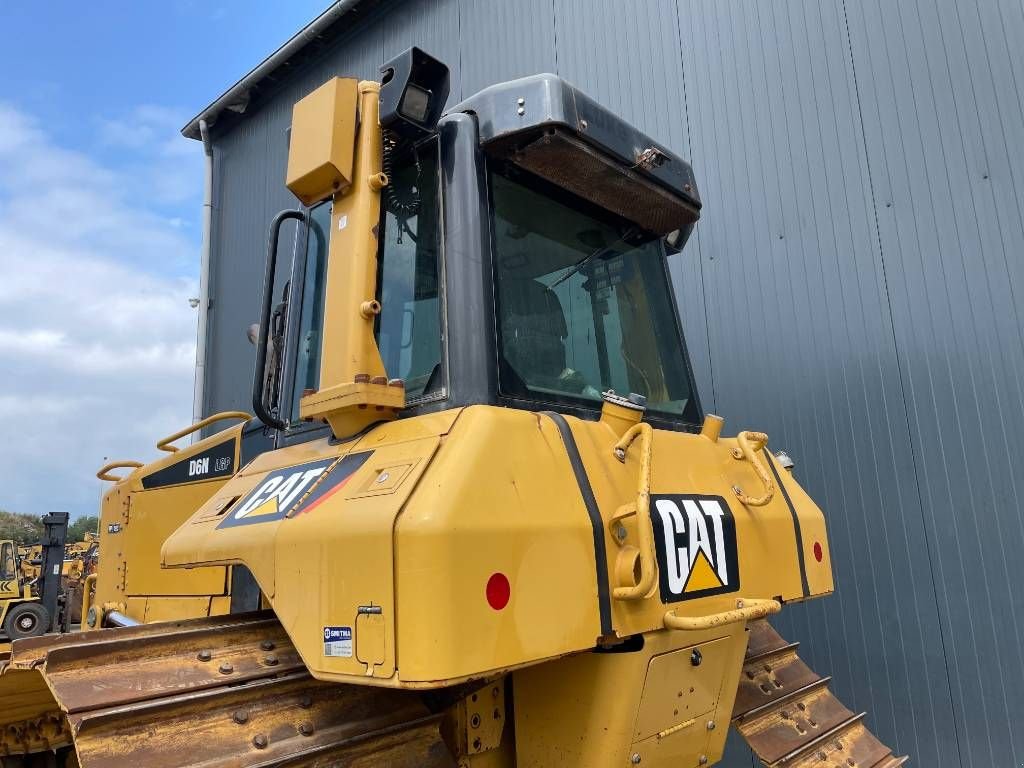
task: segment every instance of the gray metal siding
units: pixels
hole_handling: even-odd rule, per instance
[[[917,577],[929,570],[920,502],[916,492],[880,255],[841,4],[808,0],[778,4],[705,1],[691,9],[684,31],[692,151],[708,213],[699,226],[717,406],[736,429],[757,425],[798,458],[797,474],[828,515],[837,595],[785,613],[779,622],[785,633],[801,640],[811,666],[835,674],[835,689],[851,708],[869,710],[872,727],[888,742],[913,753],[919,765],[942,765],[949,748],[935,719],[949,726],[950,708],[943,678],[930,685],[928,659],[942,657],[932,582]],[[895,620],[902,609],[912,621]]]
[[[1024,762],[1024,738],[1009,714],[1024,711],[1024,523],[1017,440],[1024,431],[1024,330],[1021,306],[1024,290],[1024,11],[1019,0],[918,0],[911,2],[820,0],[395,0],[287,83],[272,101],[216,141],[219,176],[208,388],[208,410],[246,406],[253,354],[243,331],[256,317],[266,226],[275,211],[294,204],[283,185],[290,104],[335,73],[372,77],[385,59],[414,43],[444,59],[452,69],[452,102],[494,82],[540,71],[557,71],[693,161],[706,210],[689,247],[671,265],[705,409],[726,415],[730,429],[763,428],[798,460],[797,474],[828,515],[837,594],[784,612],[779,622],[816,668],[834,675],[836,692],[854,709],[867,709],[873,730],[920,766],[1013,766]],[[749,753],[731,742],[726,765],[751,765]]]
[[[940,623],[944,662],[954,714],[951,730],[964,765],[1019,765],[1024,759],[1024,732],[1012,717],[1024,709],[1024,629],[1022,497],[1017,442],[1024,424],[1021,383],[1024,366],[1021,314],[1024,285],[1024,207],[1024,114],[1021,110],[1023,18],[1021,3],[985,2],[894,3],[876,2],[850,9],[850,38],[858,69],[867,154],[875,192],[880,248],[884,258],[916,483],[920,494]]]

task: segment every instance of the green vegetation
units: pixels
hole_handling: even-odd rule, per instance
[[[44,528],[38,517],[32,515],[15,513],[0,510],[0,540],[13,540],[19,545],[31,545],[37,543],[42,536]]]
[[[68,544],[83,541],[86,533],[97,533],[99,521],[98,517],[93,515],[80,517],[73,521],[69,526],[66,540]]]
[[[44,533],[44,527],[38,516],[10,512],[0,509],[0,540],[13,540],[17,545],[29,546],[38,543]],[[66,540],[69,544],[84,540],[85,534],[98,531],[99,520],[96,515],[80,517],[70,523]]]

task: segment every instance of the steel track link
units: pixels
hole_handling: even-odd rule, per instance
[[[868,731],[863,721],[865,714],[849,711],[827,688],[830,678],[819,676],[797,656],[798,644],[785,641],[765,619],[751,623],[746,656],[735,703],[732,722],[761,762],[770,768],[897,768],[907,762],[908,757],[895,757],[890,750]]]
[[[80,768],[126,768],[130,766],[198,768],[282,767],[297,768],[393,766],[397,768],[454,768],[454,762],[439,734],[439,717],[432,714],[417,695],[397,690],[319,682],[310,676],[282,627],[270,611],[42,638],[16,643],[2,675],[35,674],[51,693],[51,710],[61,716],[60,735],[72,734]],[[9,739],[8,755],[38,751],[39,739]]]
[[[394,690],[318,682],[310,677],[283,629],[270,611],[19,641],[0,667],[0,684],[16,675],[31,675],[40,682],[22,721],[4,723],[1,755],[35,752],[69,742],[72,733],[81,768],[125,768],[138,765],[200,768],[269,767],[305,768],[391,766],[395,768],[451,768],[455,765],[439,734],[438,720],[415,694]],[[895,756],[866,729],[863,713],[850,712],[828,691],[829,678],[818,676],[797,655],[798,644],[785,642],[765,620],[752,623],[732,721],[759,759],[770,768],[899,768],[908,758]]]

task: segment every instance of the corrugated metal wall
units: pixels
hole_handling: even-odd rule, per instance
[[[693,160],[706,208],[695,241],[672,265],[705,406],[726,416],[731,429],[763,428],[798,460],[797,473],[829,516],[838,595],[784,613],[783,630],[801,640],[812,665],[834,674],[836,691],[854,708],[870,710],[870,722],[883,739],[927,767],[1024,765],[1024,731],[1014,719],[1024,708],[1024,522],[1019,440],[1024,433],[1024,108],[1024,8],[1019,0],[776,0],[395,0],[217,143],[220,176],[208,393],[210,409],[245,407],[253,355],[243,330],[255,317],[266,224],[275,211],[291,204],[283,179],[290,104],[333,74],[373,75],[382,60],[415,43],[443,58],[452,68],[453,101],[493,82],[543,70],[556,71]],[[726,765],[747,766],[752,758],[733,744]]]

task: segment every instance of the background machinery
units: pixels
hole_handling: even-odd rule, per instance
[[[0,541],[0,628],[8,640],[35,637],[57,629],[67,629],[70,618],[62,586],[63,578],[65,540],[69,515],[63,511],[42,516],[44,532],[39,544],[32,548],[38,552],[38,563],[31,572],[25,570],[20,560],[18,546],[12,541]]]
[[[2,749],[31,761],[46,753],[82,766],[587,766],[704,766],[719,761],[730,721],[768,765],[891,768],[905,762],[881,745],[764,620],[783,606],[833,591],[824,517],[758,431],[723,438],[721,418],[701,413],[665,263],[666,250],[683,248],[701,205],[690,166],[557,77],[544,75],[493,86],[441,115],[449,87],[445,66],[414,48],[383,67],[381,84],[334,78],[295,105],[286,183],[305,207],[277,215],[271,227],[252,407],[274,431],[274,446],[225,469],[224,481],[182,491],[180,506],[197,510],[164,540],[159,560],[179,574],[248,572],[258,586],[260,610],[16,642],[1,681],[32,676],[39,697],[7,719]],[[280,327],[271,325],[278,243],[287,221],[299,223]],[[145,592],[116,601],[95,600],[109,623],[127,611],[146,619],[172,616],[181,602],[151,611]],[[127,512],[131,525],[145,484],[136,468]],[[142,554],[124,559],[131,574]]]
[[[71,625],[79,624],[81,620],[81,605],[83,597],[83,588],[86,577],[95,572],[99,558],[99,533],[86,533],[81,541],[73,542],[69,541],[65,544],[63,564],[61,570],[61,591],[66,609],[65,623]],[[18,559],[22,580],[32,586],[32,594],[38,596],[43,559],[43,545],[38,543],[33,545],[18,547]]]
[[[180,449],[173,443],[195,431],[231,420],[249,420],[248,413],[230,412],[215,415],[157,442],[157,448],[171,454],[145,465],[136,461],[114,461],[101,468],[96,476],[113,484],[103,497],[100,512],[100,531],[96,541],[89,542],[81,559],[85,567],[76,567],[76,557],[65,558],[62,577],[54,580],[59,589],[63,584],[62,617],[82,616],[82,631],[173,619],[205,617],[258,607],[259,591],[243,567],[197,569],[187,573],[159,569],[159,548],[164,539],[225,482],[251,454],[268,448],[262,424],[237,424]],[[10,650],[0,647],[0,758],[7,756],[3,765],[49,765],[49,751],[70,739],[66,725],[43,678],[31,671],[8,668]],[[65,623],[53,627],[41,622],[23,637],[68,630]],[[42,571],[42,544],[31,548],[36,557],[33,583]],[[43,606],[22,579],[32,605]],[[97,545],[103,549],[103,558],[95,562]],[[79,582],[74,576],[80,569],[85,577]],[[131,470],[123,475],[113,474],[119,469]],[[91,564],[96,570],[85,573]]]
[[[88,534],[84,541],[65,544],[63,563],[61,567],[60,589],[63,602],[67,609],[64,623],[72,625],[80,623],[80,609],[82,601],[84,580],[90,573],[94,572],[98,562],[98,534]],[[18,547],[17,556],[22,582],[30,586],[32,595],[38,597],[42,584],[41,578],[44,546],[40,543]],[[40,627],[39,633],[47,630]]]

